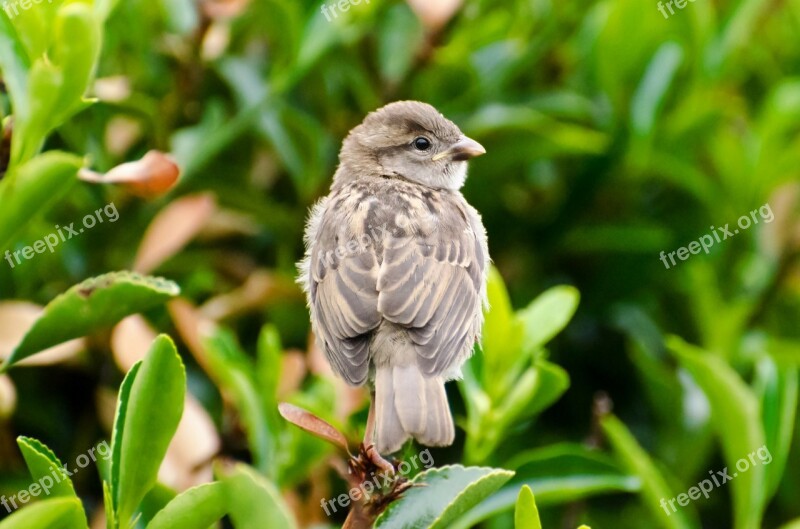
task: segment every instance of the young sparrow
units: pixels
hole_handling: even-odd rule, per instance
[[[485,153],[484,148],[428,104],[412,101],[393,102],[369,114],[344,140],[330,192],[313,207],[305,232],[306,256],[299,264],[301,282],[307,295],[312,325],[319,345],[336,373],[351,385],[373,384],[372,399],[365,441],[382,453],[396,452],[410,437],[427,446],[447,446],[454,441],[454,427],[444,386],[446,381],[461,376],[461,365],[470,356],[481,332],[489,258],[486,233],[478,213],[468,204],[459,190],[466,180],[467,160]]]

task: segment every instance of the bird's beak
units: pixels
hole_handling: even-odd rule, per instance
[[[436,155],[432,159],[434,162],[446,157],[450,157],[455,161],[465,161],[471,158],[479,156],[486,153],[485,149],[482,145],[468,137],[464,136],[457,142],[448,149]]]

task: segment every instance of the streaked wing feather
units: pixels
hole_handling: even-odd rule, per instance
[[[335,219],[335,212],[327,211],[321,222],[320,228],[309,257],[309,294],[312,320],[319,344],[336,372],[352,385],[360,385],[365,382],[369,371],[369,351],[370,333],[379,325],[381,318],[377,310],[378,293],[376,289],[378,266],[374,246],[359,248],[357,252],[348,252],[342,257],[336,254],[337,242],[358,240],[356,220],[348,222],[342,219]]]
[[[449,202],[437,213],[441,219],[436,230],[426,234],[420,233],[410,238],[397,238],[386,244],[378,277],[378,311],[388,320],[407,327],[417,353],[418,364],[426,376],[436,376],[449,372],[470,354],[482,324],[481,305],[483,297],[483,280],[486,265],[485,234],[478,221],[473,221],[459,203]]]

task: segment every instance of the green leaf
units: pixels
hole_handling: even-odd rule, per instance
[[[521,348],[523,331],[521,323],[516,319],[506,287],[500,274],[495,268],[491,267],[488,274],[487,293],[490,308],[485,313],[485,322],[482,334],[482,345],[483,355],[473,359],[473,364],[477,369],[478,376],[483,382],[488,394],[496,400],[509,390],[509,385],[517,377],[520,370],[519,364],[525,359],[520,357],[519,352]]]
[[[32,37],[31,32],[44,30],[45,35],[52,35],[53,47],[44,54],[41,35],[37,35],[28,47],[31,58],[36,58],[31,66],[26,87],[29,104],[16,107],[11,159],[12,166],[23,163],[33,158],[41,148],[48,134],[63,123],[76,112],[87,106],[82,97],[90,83],[100,50],[100,19],[90,5],[80,2],[71,2],[60,5],[52,23],[39,19],[38,8],[36,16],[23,18],[27,28],[20,28],[22,40]],[[54,8],[48,4],[45,9]]]
[[[95,0],[95,8],[101,21],[104,23],[113,12],[116,8],[119,3],[119,0]]]
[[[122,401],[118,406],[125,409],[125,413],[119,415],[123,422],[119,438],[113,441],[121,441],[119,449],[120,456],[117,487],[113,491],[117,508],[117,518],[123,527],[127,527],[140,502],[156,482],[158,470],[165,455],[170,442],[176,431],[183,411],[186,387],[185,369],[172,341],[166,335],[160,335],[154,342],[133,379],[126,407]],[[118,452],[115,445],[112,452]]]
[[[542,529],[538,511],[533,493],[531,489],[528,485],[523,485],[520,490],[516,505],[515,516],[515,529]]]
[[[517,380],[505,399],[496,408],[497,423],[506,429],[522,419],[528,418],[544,410],[557,400],[569,388],[569,377],[566,371],[559,366],[546,361],[540,360],[535,367],[530,368]]]
[[[381,19],[380,29],[377,33],[378,39],[377,53],[379,58],[377,62],[380,68],[382,78],[391,85],[401,82],[412,66],[415,58],[424,44],[425,33],[418,19],[406,4],[402,3],[392,6]]]
[[[74,177],[82,164],[82,160],[76,156],[60,152],[52,151],[44,154],[24,165],[11,169],[0,182],[0,249],[9,246],[17,234],[25,228],[31,220],[46,212],[65,195],[78,180]]]
[[[222,391],[233,400],[245,430],[256,468],[269,477],[275,476],[275,449],[276,435],[268,427],[267,416],[262,405],[262,399],[254,379],[255,368],[251,359],[241,351],[234,335],[226,329],[220,329],[205,342],[210,368],[210,374]]]
[[[666,42],[656,52],[631,102],[631,127],[638,134],[644,136],[652,134],[658,115],[668,91],[683,60],[683,48],[675,42]]]
[[[527,135],[536,135],[539,142],[543,140],[555,146],[555,152],[589,154],[602,154],[608,148],[609,138],[606,134],[564,121],[560,121],[534,109],[524,106],[493,103],[475,112],[463,128],[470,131],[471,137],[482,137],[504,132],[511,133],[523,138]]]
[[[19,39],[23,44],[28,56],[33,60],[40,58],[46,54],[53,42],[52,25],[56,12],[62,4],[61,0],[47,1],[39,4],[33,9],[23,9],[13,16],[12,21]]]
[[[524,452],[513,458],[505,466],[515,471],[515,475],[508,484],[475,507],[453,525],[452,529],[468,529],[493,516],[513,509],[518,498],[520,486],[527,485],[535,492],[538,506],[573,502],[596,495],[624,492],[638,492],[642,485],[637,477],[623,473],[609,456],[581,445],[562,443]]]
[[[0,41],[0,70],[10,95],[14,110],[26,112],[30,105],[27,94],[27,80],[30,67],[30,59],[22,42],[16,30],[4,10],[0,10],[0,34],[4,36]]]
[[[225,485],[220,482],[214,482],[189,489],[179,495],[158,512],[148,525],[146,529],[195,529],[208,527],[220,520],[227,512],[225,501]]]
[[[226,499],[229,515],[236,529],[260,529],[269,528],[296,529],[297,525],[290,511],[284,502],[277,488],[249,466],[242,464],[237,464],[231,473],[223,477],[222,481],[225,485]]]
[[[258,385],[263,397],[266,409],[277,409],[277,393],[282,371],[283,350],[277,328],[270,324],[263,327],[259,336],[257,347],[257,371]]]
[[[751,37],[754,29],[762,17],[763,12],[769,9],[771,4],[765,0],[739,0],[714,41],[707,46],[705,59],[706,67],[711,74],[717,74],[719,70],[732,55],[734,51],[745,47],[752,42]]]
[[[0,370],[4,371],[17,362],[45,349],[74,338],[84,336],[96,329],[113,325],[126,316],[147,310],[164,302],[179,293],[179,289],[175,283],[159,278],[150,277],[124,271],[110,273],[85,280],[51,301]]]
[[[481,467],[464,467],[460,465],[429,469],[417,475],[411,482],[423,486],[410,488],[401,499],[391,504],[375,523],[375,529],[449,529],[455,521],[470,509],[494,492],[513,476],[513,472],[501,469]]]
[[[139,361],[133,365],[124,378],[119,391],[116,408],[114,425],[112,433],[112,453],[110,479],[110,483],[104,482],[104,490],[107,484],[112,494],[112,503],[106,506],[112,513],[116,513],[119,506],[115,492],[119,489],[119,483],[120,467],[122,459],[122,435],[125,427],[126,419],[130,397],[131,389],[143,362]],[[115,522],[111,527],[117,527]]]
[[[19,510],[0,522],[0,529],[84,529],[86,525],[86,518],[80,500],[73,498],[53,498],[36,503]]]
[[[755,391],[759,398],[766,439],[766,446],[772,459],[766,467],[767,488],[764,499],[765,503],[775,494],[785,471],[794,431],[798,398],[798,367],[783,366],[779,367],[771,357],[763,356],[756,365]]]
[[[141,515],[138,519],[137,527],[147,526],[155,517],[162,510],[172,501],[178,496],[177,492],[163,483],[157,482],[144,497],[139,506],[139,512]]]
[[[800,518],[796,518],[796,519],[781,526],[780,529],[800,529]]]
[[[118,529],[118,520],[116,516],[113,494],[112,495],[110,484],[104,480],[103,485],[103,497],[104,509],[106,517],[106,529]]]
[[[17,441],[33,480],[40,483],[45,478],[49,478],[49,483],[47,495],[53,497],[60,497],[77,498],[72,482],[64,470],[62,463],[48,447],[36,439],[20,436]]]
[[[95,66],[99,56],[101,40],[101,23],[99,17],[90,5],[78,2],[64,4],[58,11],[54,26],[55,36],[55,49],[53,55],[53,60],[63,72],[69,72],[62,79],[57,105],[58,112],[51,119],[51,128],[57,128],[76,111],[83,107],[83,96],[91,82]]]
[[[544,345],[564,329],[573,316],[578,306],[580,298],[579,290],[571,286],[557,286],[549,289],[540,295],[524,309],[518,312],[517,316],[522,323],[524,335],[523,343],[525,348],[538,348]]]
[[[623,423],[613,415],[608,415],[602,419],[601,425],[618,458],[628,470],[641,478],[643,503],[646,508],[651,511],[653,520],[666,529],[686,529],[699,527],[693,509],[688,506],[679,508],[674,512],[665,513],[661,505],[663,501],[669,501],[677,496],[669,487],[666,480],[658,470],[648,454],[639,444]]]
[[[708,398],[712,410],[711,419],[722,445],[725,460],[733,477],[737,462],[766,444],[759,403],[753,392],[735,371],[721,358],[686,343],[674,335],[668,339],[667,346],[677,357],[682,365],[692,376]],[[731,483],[734,506],[734,529],[756,529],[760,528],[764,505],[766,483],[766,468],[761,465],[753,465],[745,472],[741,472]]]

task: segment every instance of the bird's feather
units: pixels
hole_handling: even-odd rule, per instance
[[[434,194],[416,185],[398,179],[373,186],[360,182],[339,189],[314,210],[307,234],[310,242],[301,277],[308,291],[314,328],[321,346],[336,372],[353,385],[364,384],[369,372],[369,362],[374,353],[369,346],[372,335],[382,322],[388,322],[405,330],[416,353],[421,373],[428,377],[451,375],[469,355],[480,332],[487,261],[486,236],[477,214],[458,192],[442,191]]]

